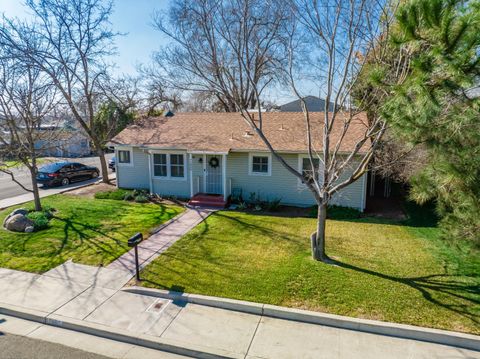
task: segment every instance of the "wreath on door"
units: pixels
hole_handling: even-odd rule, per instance
[[[209,165],[213,168],[217,168],[219,165],[219,159],[216,157],[211,157],[209,161]]]

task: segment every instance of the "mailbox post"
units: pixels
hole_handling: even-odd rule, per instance
[[[139,282],[140,281],[139,268],[138,251],[138,247],[137,249],[138,244],[142,242],[143,238],[143,236],[141,233],[137,233],[128,240],[128,246],[130,247],[134,247],[135,257],[136,274],[136,278]]]

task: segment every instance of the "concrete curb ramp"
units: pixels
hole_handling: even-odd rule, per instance
[[[122,290],[132,293],[163,298],[208,306],[270,317],[339,328],[407,339],[422,341],[480,351],[480,336],[456,332],[388,322],[377,321],[309,311],[265,304],[230,299],[199,295],[182,293],[139,287],[130,287]]]

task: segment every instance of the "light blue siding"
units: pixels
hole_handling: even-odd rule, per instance
[[[189,155],[184,151],[155,151],[155,153],[174,154],[184,154],[184,170],[185,178],[176,178],[152,177],[152,192],[160,195],[167,196],[175,196],[181,198],[190,198],[190,178]],[[152,164],[153,167],[153,161]]]
[[[278,161],[272,155],[271,176],[249,175],[249,153],[231,152],[227,157],[226,178],[232,189],[236,188],[241,189],[245,200],[249,199],[251,192],[263,200],[281,199],[282,203],[291,205],[304,206],[314,205],[315,201],[310,191]],[[149,178],[149,161],[150,155],[146,151],[134,147],[133,152],[133,165],[129,167],[117,165],[117,178],[119,187],[130,188],[152,188],[152,192],[157,194],[189,198],[192,188],[194,193],[203,192],[203,154],[192,154],[192,160],[187,152],[180,152],[185,154],[185,168],[186,180],[180,180],[169,178]],[[334,196],[331,203],[360,209],[364,210],[366,177],[362,178],[342,190]],[[299,169],[300,158],[298,154],[281,154],[287,163],[295,169]],[[168,151],[160,151],[164,153],[171,153]]]
[[[227,177],[231,180],[232,188],[241,188],[244,199],[248,200],[251,192],[265,200],[280,199],[285,204],[297,205],[302,206],[314,205],[315,201],[313,196],[309,190],[276,159],[272,156],[272,163],[271,176],[267,176],[249,175],[249,153],[229,153],[227,160]],[[331,203],[334,204],[356,208],[363,210],[364,205],[363,203],[364,183],[365,177],[361,179],[345,188],[335,195]],[[282,156],[289,165],[295,169],[299,169],[299,155],[295,154],[282,154]]]
[[[117,165],[116,169],[117,173],[117,179],[118,187],[136,189],[149,189],[150,187],[149,177],[148,154],[142,150],[137,148],[130,148],[132,162],[131,166],[118,163],[118,155],[117,150],[128,150],[128,148],[116,148],[115,154],[117,161]]]

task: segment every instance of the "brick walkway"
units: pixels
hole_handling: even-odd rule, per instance
[[[138,246],[140,268],[143,268],[160,255],[184,235],[208,217],[214,210],[206,209],[194,209],[188,208],[184,213],[173,219],[163,228],[158,232],[152,235]],[[135,265],[134,248],[110,264],[107,268],[112,269],[117,269],[128,270],[133,274],[135,271]]]

